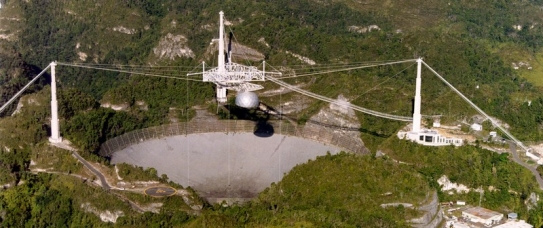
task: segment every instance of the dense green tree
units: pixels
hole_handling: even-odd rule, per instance
[[[92,111],[77,114],[66,124],[65,131],[74,144],[80,147],[83,151],[92,152],[96,152],[100,145],[102,143],[109,139],[129,131],[137,129],[142,126],[140,120],[131,114],[124,112],[117,112],[113,110],[104,108],[100,108]]]

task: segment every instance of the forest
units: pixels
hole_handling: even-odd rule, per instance
[[[24,76],[30,77],[36,66],[46,66],[50,60],[44,60],[43,56],[64,62],[79,61],[72,49],[95,52],[96,60],[104,64],[127,64],[140,65],[152,59],[151,50],[163,33],[170,30],[163,20],[177,20],[181,31],[189,30],[189,44],[196,53],[203,53],[206,41],[214,36],[212,31],[192,28],[215,21],[215,17],[201,17],[221,8],[225,12],[237,12],[231,18],[247,18],[241,24],[233,27],[235,33],[245,44],[263,49],[268,64],[279,66],[295,61],[282,52],[286,50],[306,56],[320,63],[354,62],[413,58],[420,56],[477,104],[482,109],[510,125],[512,133],[522,140],[538,141],[543,138],[541,113],[543,109],[540,89],[518,75],[492,48],[502,43],[514,43],[519,48],[536,52],[542,46],[537,42],[542,26],[533,21],[533,27],[526,25],[519,31],[512,28],[516,21],[527,23],[536,16],[528,7],[526,13],[505,3],[453,4],[432,16],[448,15],[449,19],[437,26],[394,33],[396,18],[371,10],[362,10],[348,4],[337,3],[327,7],[307,1],[293,3],[279,2],[272,3],[256,2],[247,3],[245,9],[230,1],[220,4],[203,1],[198,3],[157,1],[109,1],[101,6],[95,6],[88,10],[75,9],[73,4],[60,1],[31,1],[27,3],[11,3],[28,19],[14,48],[22,60],[1,65],[5,69],[20,68],[29,70],[22,73],[23,77],[10,78],[5,75],[2,92],[5,99],[24,83]],[[180,80],[151,78],[111,72],[68,67],[60,67],[59,81],[62,88],[78,90],[102,103],[107,102],[128,104],[134,116],[145,123],[138,127],[155,126],[168,122],[169,108],[187,109],[213,96],[213,86],[205,83],[191,83]],[[425,113],[443,115],[443,122],[453,123],[476,113],[458,97],[447,92],[443,84],[431,79],[425,86],[425,96],[433,99],[425,100],[423,105]],[[356,77],[353,83],[353,75],[376,75],[377,79],[396,73],[397,69],[378,71],[360,71],[343,74],[318,77],[309,90],[331,97],[342,94],[354,97],[368,88],[367,77]],[[102,7],[105,14],[119,7],[124,12],[141,11],[141,17],[126,19],[134,25],[147,24],[149,28],[130,36],[114,35],[115,39],[107,39],[104,31],[107,21],[97,21],[91,17],[79,18],[71,16],[64,8],[70,9],[77,13],[97,16],[96,7]],[[400,94],[388,93],[382,88],[352,102],[358,105],[386,112],[400,112],[410,116],[411,109],[410,96],[396,99]],[[344,29],[350,25],[366,25],[379,24],[380,32],[354,33]],[[397,123],[386,123],[362,127],[384,129],[387,135],[398,130]],[[197,66],[197,58],[188,58],[166,63],[174,65]],[[352,88],[327,86],[330,76],[336,81],[350,81]],[[135,101],[144,101],[149,108],[147,112],[138,112]],[[397,84],[414,84],[412,77],[397,77]],[[260,16],[249,16],[265,5],[273,10],[262,12]],[[369,102],[375,99],[401,103],[390,105]],[[76,141],[104,141],[109,135],[98,139],[77,139]],[[457,29],[445,33],[440,26],[451,26]],[[266,38],[269,48],[256,41],[262,37]],[[303,112],[294,117],[303,119],[312,114]],[[396,87],[402,93],[410,92],[410,88]],[[128,117],[126,129],[134,129]],[[90,42],[90,36],[95,40],[108,40],[108,42]],[[46,78],[31,92],[46,84]],[[311,43],[303,42],[306,37],[311,37]],[[56,13],[39,14],[43,10]],[[78,115],[95,115],[92,113],[78,113]]]
[[[503,50],[508,47],[535,59],[532,63],[537,71],[537,56],[543,52],[543,23],[539,9],[543,6],[541,1],[397,1],[391,5],[369,0],[364,6],[354,1],[220,1],[113,0],[99,1],[2,1],[1,17],[21,18],[0,24],[1,32],[15,32],[16,40],[0,40],[0,104],[6,101],[52,61],[113,66],[163,65],[174,69],[173,76],[185,76],[185,67],[192,69],[203,61],[214,63],[215,56],[208,51],[209,40],[216,37],[217,12],[224,11],[238,42],[264,53],[266,62],[273,66],[291,67],[303,63],[285,52],[306,56],[321,65],[422,58],[483,110],[510,126],[510,130],[518,139],[529,142],[542,142],[543,136],[543,90],[538,81],[524,78],[525,71],[513,69],[510,62],[519,56]],[[111,207],[130,211],[127,205],[110,194],[83,184],[78,180],[54,174],[33,174],[29,169],[32,160],[48,148],[45,144],[50,130],[48,101],[50,76],[46,75],[28,90],[19,114],[11,115],[18,108],[15,103],[6,113],[0,113],[0,184],[9,183],[13,186],[0,191],[0,212],[11,211],[0,217],[2,226],[11,227],[113,227],[173,227],[177,226],[198,227],[219,223],[226,227],[255,226],[296,226],[303,227],[342,226],[365,227],[377,224],[384,227],[405,227],[407,219],[417,217],[417,212],[402,208],[381,209],[372,197],[391,186],[394,181],[411,180],[403,186],[403,194],[416,188],[420,193],[436,190],[441,201],[463,199],[471,203],[479,202],[479,194],[471,193],[449,195],[438,190],[437,179],[446,174],[450,180],[475,188],[492,186],[499,190],[485,194],[482,205],[491,209],[516,211],[524,219],[538,227],[543,227],[543,203],[539,202],[531,211],[523,203],[532,192],[542,194],[530,173],[514,163],[504,154],[495,154],[478,146],[427,148],[396,139],[395,134],[404,124],[358,113],[361,138],[372,152],[383,151],[390,157],[360,156],[345,154],[322,157],[296,168],[247,205],[228,207],[206,205],[199,216],[174,208],[179,198],[163,199],[166,205],[160,213],[128,214],[119,218],[116,224],[103,223],[95,216],[83,211],[80,206],[83,202],[76,192],[114,203]],[[131,75],[123,73],[59,66],[58,75],[61,134],[75,146],[85,158],[107,165],[107,160],[96,155],[101,144],[107,140],[133,130],[191,119],[194,106],[213,107],[214,85],[205,83]],[[353,99],[353,104],[388,113],[411,115],[414,67],[403,66],[363,70],[297,79],[286,79],[290,83],[308,83],[307,90],[335,99],[340,94]],[[441,116],[443,125],[469,120],[476,112],[437,79],[424,79],[423,113]],[[197,56],[163,60],[152,54],[160,39],[169,33],[187,36],[187,45]],[[327,104],[312,101],[306,108],[289,116],[302,124]],[[379,29],[363,33],[351,32],[348,27],[378,25]],[[70,163],[56,168],[70,173],[83,169]],[[124,112],[102,106],[107,103],[125,105]],[[133,28],[133,34],[112,32],[115,27]],[[281,105],[277,97],[262,98],[266,104]],[[374,90],[375,86],[392,76],[394,80]],[[394,164],[391,158],[413,164],[409,166]],[[83,60],[78,52],[87,53],[89,57]],[[354,191],[364,191],[367,197],[357,195]],[[403,198],[420,199],[421,195],[414,195]],[[388,180],[374,183],[378,177]],[[71,160],[67,154],[60,161]],[[263,37],[268,45],[258,42]]]

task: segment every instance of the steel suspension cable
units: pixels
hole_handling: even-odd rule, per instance
[[[375,111],[358,106],[354,105],[350,103],[341,103],[337,100],[333,99],[320,95],[298,88],[282,81],[272,77],[267,76],[267,79],[279,85],[304,95],[320,100],[341,106],[346,106],[358,111],[379,117],[393,120],[409,122],[412,121],[412,117],[400,116],[383,113]]]
[[[1,113],[12,103],[31,85],[41,76],[50,68],[50,65],[49,65],[44,69],[28,83],[18,92],[0,108],[0,113]]]
[[[493,125],[497,127],[519,146],[526,151],[530,150],[521,142],[521,141],[517,139],[509,132],[504,128],[496,121],[477,106],[470,100],[465,96],[451,84],[447,81],[439,74],[433,69],[423,61],[422,62],[428,69],[455,92],[465,101],[469,104],[478,112],[485,117],[490,120]]]
[[[300,75],[290,76],[281,77],[281,79],[293,78],[300,77],[315,75],[321,74],[334,73],[345,71],[347,71],[361,69],[379,66],[383,66],[397,64],[410,62],[414,62],[417,60],[415,59],[409,59],[411,60],[406,60],[393,62],[389,62],[380,64],[368,65],[364,65],[355,67],[343,68],[335,70],[331,70],[319,72],[303,74]]]
[[[181,77],[167,76],[155,74],[143,73],[139,72],[135,72],[124,70],[112,69],[100,67],[94,67],[83,65],[74,64],[58,62],[57,64],[59,65],[75,67],[90,69],[102,70],[107,71],[123,73],[138,75],[148,76],[164,78],[176,79],[183,80],[192,81],[196,81],[201,82],[201,80],[195,79],[185,78]]]

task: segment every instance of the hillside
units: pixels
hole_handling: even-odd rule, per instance
[[[43,67],[53,60],[92,64],[177,66],[177,73],[159,69],[158,74],[183,76],[203,60],[213,65],[215,58],[208,45],[210,39],[216,36],[217,11],[224,10],[237,43],[262,53],[270,66],[292,66],[304,63],[293,55],[304,56],[319,64],[408,59],[420,56],[484,110],[509,124],[520,139],[534,141],[542,140],[541,128],[542,120],[535,115],[542,111],[538,73],[540,69],[537,58],[541,49],[541,14],[536,9],[538,3],[521,1],[515,4],[499,3],[476,3],[436,1],[419,3],[366,1],[288,1],[232,3],[216,3],[212,1],[186,2],[101,1],[96,3],[73,3],[57,1],[8,2],[2,9],[2,33],[9,38],[1,40],[2,53],[6,56],[1,64],[3,85],[3,101],[25,82],[35,70]],[[185,109],[213,97],[213,86],[203,83],[187,83],[181,80],[150,78],[97,70],[67,67],[59,67],[59,80],[62,88],[76,88],[102,102],[137,108],[136,101],[142,102],[150,108],[149,112],[136,114],[151,125],[167,123],[169,118],[178,114],[173,109]],[[369,93],[364,93],[408,66],[398,68],[360,71],[315,77],[310,89],[325,96],[334,97],[343,94],[355,104],[384,112],[411,115],[412,76],[414,69],[410,69]],[[424,80],[425,84],[423,113],[444,115],[443,123],[468,120],[475,112],[434,78]],[[400,127],[395,123],[386,122],[375,126],[361,126],[368,131],[390,135]],[[307,119],[319,106],[296,114],[296,118]],[[347,83],[352,87],[329,87],[331,78],[341,85]],[[366,122],[375,122],[371,117],[363,116]],[[298,78],[304,82],[311,78]]]
[[[179,196],[155,198],[145,196],[135,190],[129,191],[111,190],[107,193],[97,186],[92,175],[66,151],[51,147],[46,142],[46,131],[41,123],[30,116],[48,116],[47,94],[51,91],[46,87],[43,91],[23,98],[22,106],[16,115],[2,119],[1,158],[6,172],[2,174],[5,191],[0,191],[0,208],[11,212],[2,217],[1,223],[8,226],[32,223],[41,226],[65,224],[107,227],[116,226],[148,227],[154,225],[199,227],[211,224],[220,224],[224,227],[255,226],[275,225],[280,226],[303,226],[352,225],[369,226],[376,224],[392,227],[404,227],[408,221],[423,216],[424,212],[405,207],[392,207],[382,208],[380,204],[395,203],[425,205],[436,186],[436,179],[442,175],[447,175],[453,180],[473,188],[480,186],[497,189],[484,195],[483,206],[502,211],[515,210],[523,218],[535,223],[540,219],[543,203],[528,211],[524,200],[527,195],[540,193],[528,171],[508,160],[506,154],[500,155],[473,147],[444,147],[436,149],[417,145],[391,137],[380,149],[391,156],[408,163],[402,164],[387,157],[362,156],[351,154],[327,155],[294,168],[278,184],[273,184],[248,205],[228,207],[207,205],[201,210],[193,209],[186,199]],[[108,181],[118,184],[156,181],[182,189],[178,184],[167,182],[167,176],[158,177],[155,169],[142,170],[128,165],[109,166],[102,162],[92,162],[107,174],[121,179]],[[465,200],[475,204],[479,199],[479,193],[469,193],[449,195],[438,190],[440,200]],[[150,211],[139,215],[132,205],[138,205]],[[7,128],[17,130],[5,137]],[[48,207],[49,203],[60,205],[60,209]],[[116,221],[115,225],[104,221]]]
[[[224,1],[110,0],[88,1],[0,1],[0,105],[6,101],[52,61],[147,72],[170,77],[185,77],[188,72],[200,71],[202,60],[213,67],[216,63],[216,47],[209,42],[217,36],[218,11],[225,11],[228,32],[234,33],[234,62],[258,66],[263,58],[270,67],[299,74],[318,71],[329,67],[378,61],[411,59],[420,57],[486,112],[508,125],[511,132],[521,140],[536,144],[543,142],[543,58],[543,3],[539,1],[422,1],[330,0]],[[125,214],[118,224],[139,224],[143,221],[164,221],[196,227],[217,221],[234,226],[249,225],[314,225],[355,224],[356,213],[361,213],[360,226],[373,223],[376,216],[351,209],[370,203],[375,210],[378,203],[366,198],[357,204],[340,206],[320,198],[321,193],[285,199],[272,186],[253,204],[243,207],[226,208],[206,206],[199,218],[191,209],[176,210],[169,206],[161,213],[136,214],[119,198],[113,199],[69,177],[56,180],[53,174],[32,174],[30,164],[44,151],[55,150],[46,145],[49,126],[48,94],[50,77],[46,75],[30,88],[20,101],[18,114],[10,116],[17,108],[16,103],[0,116],[0,184],[8,184],[8,190],[0,192],[0,212],[13,207],[21,200],[27,202],[24,209],[9,220],[9,224],[45,217],[43,202],[58,201],[64,205],[59,213],[71,214],[71,224],[83,224],[87,221],[112,227],[84,213],[80,207],[84,203],[72,190],[114,201]],[[92,69],[59,66],[57,75],[62,136],[72,142],[84,157],[113,171],[106,160],[96,155],[99,146],[107,140],[132,130],[169,123],[187,121],[195,115],[194,107],[207,108],[225,118],[247,118],[247,114],[228,105],[229,113],[217,108],[213,100],[215,92],[212,83],[143,76]],[[378,171],[387,168],[417,180],[416,186],[403,186],[411,190],[429,191],[435,187],[441,200],[467,199],[473,204],[479,196],[475,193],[448,195],[438,190],[436,179],[443,175],[472,188],[492,186],[500,190],[484,196],[483,205],[502,212],[519,211],[522,218],[541,225],[542,203],[528,211],[525,201],[529,194],[541,194],[528,174],[506,158],[474,146],[458,149],[421,147],[397,140],[394,134],[406,124],[357,113],[361,138],[372,153],[382,151],[390,157],[378,159],[372,176],[389,175]],[[409,64],[285,79],[289,83],[331,98],[344,97],[354,104],[381,112],[410,116],[412,111],[415,67]],[[423,69],[423,115],[442,115],[441,124],[471,123],[476,112],[435,77],[425,77],[431,73]],[[304,125],[326,105],[290,92],[281,91],[276,84],[264,82],[266,89],[259,92],[262,102],[278,110],[290,104],[288,118]],[[340,163],[358,162],[371,164],[373,158],[341,155],[322,158],[296,169],[277,185],[292,189],[294,197],[304,191],[296,188],[297,181],[289,178],[315,172],[315,179],[333,180],[332,173],[308,171],[320,165],[334,167],[334,158]],[[42,162],[55,171],[82,175],[82,167],[69,155],[60,153]],[[418,213],[401,208],[379,211],[387,216],[379,218],[383,225],[400,226]],[[349,170],[337,169],[337,173],[346,176],[369,172],[353,168]],[[352,186],[338,186],[345,197],[353,197]],[[408,167],[390,164],[390,158],[414,164]],[[163,217],[178,214],[180,221],[172,221]],[[364,189],[370,195],[382,194],[374,189]],[[26,193],[16,200],[17,190]],[[331,183],[321,183],[323,192]],[[277,210],[276,205],[292,205]],[[314,212],[324,218],[310,217]],[[274,215],[274,221],[262,219]],[[320,204],[314,211],[307,208]],[[141,200],[140,195],[130,197]]]

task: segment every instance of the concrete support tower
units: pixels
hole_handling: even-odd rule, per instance
[[[421,67],[422,59],[420,58],[418,59],[417,60],[417,68],[416,87],[416,91],[414,101],[413,124],[411,133],[419,133],[421,130]]]
[[[59,143],[63,140],[60,136],[59,126],[58,111],[58,106],[56,92],[56,83],[55,70],[57,63],[53,61],[50,65],[51,69],[51,136],[48,140],[52,143]]]
[[[219,31],[219,38],[218,42],[219,42],[218,64],[218,72],[216,72],[220,75],[224,75],[226,71],[225,66],[225,58],[224,51],[225,47],[224,40],[224,12],[222,11],[218,14],[220,14]],[[216,94],[217,92],[217,99],[219,103],[224,103],[227,101],[226,92],[226,88],[219,85],[217,85]]]

